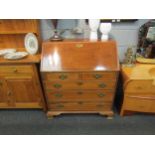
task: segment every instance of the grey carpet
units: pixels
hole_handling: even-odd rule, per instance
[[[155,116],[153,115],[148,115],[138,114],[130,116],[120,117],[117,113],[115,116],[113,120],[107,120],[106,117],[101,116],[96,114],[89,114],[83,115],[79,114],[69,115],[61,115],[56,117],[52,120],[48,120],[44,112],[39,110],[1,110],[0,113],[0,134],[3,135],[11,135],[9,134],[18,135],[59,135],[100,135],[98,134],[105,135],[110,135],[117,134],[115,135],[121,134],[119,135],[129,134],[127,135],[136,134],[140,134],[144,135],[155,134]]]

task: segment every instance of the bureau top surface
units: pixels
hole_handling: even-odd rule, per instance
[[[64,40],[66,41],[56,42],[52,42],[48,41],[44,42],[42,46],[41,67],[41,71],[45,72],[56,71],[54,72],[67,71],[118,71],[119,69],[119,64],[118,60],[117,49],[115,41],[111,41],[103,42],[99,41],[95,42],[91,42],[86,40],[79,41],[75,40]]]

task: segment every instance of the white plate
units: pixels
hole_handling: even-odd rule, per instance
[[[21,59],[27,56],[29,54],[26,52],[14,52],[16,53],[12,53],[4,55],[4,58],[7,59],[14,60]]]
[[[15,53],[16,51],[16,49],[12,49],[14,48],[10,49],[12,48],[8,49],[4,49],[0,50],[0,56],[3,56],[7,54]]]
[[[28,33],[28,35],[27,33],[24,40],[25,48],[29,54],[36,54],[38,50],[38,40],[36,36],[32,33]]]

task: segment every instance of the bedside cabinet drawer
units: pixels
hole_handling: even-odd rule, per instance
[[[116,81],[117,75],[115,72],[103,72],[105,73],[101,72],[96,72],[94,73],[81,73],[81,76],[82,80],[103,80]]]
[[[78,91],[66,91],[52,92],[48,91],[47,94],[48,100],[51,101],[67,101],[82,100],[92,101],[93,100],[111,101],[113,100],[113,93],[111,92],[95,91],[84,91],[80,90]]]
[[[62,82],[56,81],[58,82],[52,81],[46,81],[48,82],[44,82],[45,88],[48,89],[56,90],[57,88],[57,90],[60,89],[114,89],[115,87],[115,82],[111,81],[74,81],[66,82]]]
[[[153,80],[133,80],[135,81],[130,81],[125,88],[125,93],[150,93],[154,94],[153,93],[155,94],[155,85],[153,85]]]
[[[33,67],[28,65],[19,65],[21,66],[15,65],[2,65],[4,66],[0,66],[0,74],[20,74],[29,73],[33,73]]]
[[[124,100],[125,105],[124,103],[124,109],[131,110],[131,111],[144,112],[155,112],[155,99],[143,98],[129,97],[125,97]]]
[[[85,102],[82,101],[78,102],[69,102],[64,104],[63,102],[59,102],[52,104],[47,105],[49,106],[49,110],[52,111],[96,111],[111,110],[112,107],[111,106],[108,102],[102,103],[104,102]]]
[[[79,74],[77,73],[43,73],[43,79],[49,80],[52,81],[60,81],[58,80],[62,81],[77,80],[79,80]]]

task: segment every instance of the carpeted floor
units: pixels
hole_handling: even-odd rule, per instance
[[[93,135],[91,134],[97,135],[101,134],[102,135],[110,135],[117,134],[115,135],[121,134],[119,135],[126,134],[155,134],[155,116],[153,115],[148,115],[138,114],[131,116],[120,117],[120,116],[116,114],[113,120],[108,120],[104,117],[99,115],[90,114],[82,115],[77,114],[71,115],[61,115],[52,120],[48,120],[45,115],[44,112],[37,110],[1,110],[0,113],[0,134],[3,135],[11,135],[9,134],[18,135],[20,134],[25,135],[80,135]]]

